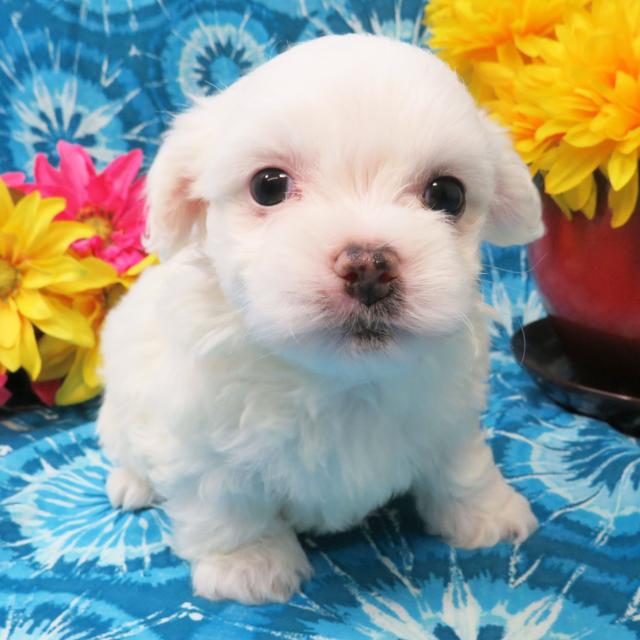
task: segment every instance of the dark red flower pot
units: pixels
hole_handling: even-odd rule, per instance
[[[589,220],[579,212],[569,221],[546,194],[543,198],[543,216],[547,231],[543,238],[531,244],[529,248],[529,259],[546,308],[557,332],[569,356],[591,380],[612,391],[638,393],[640,389],[640,210],[636,210],[629,221],[620,228],[612,229],[610,223],[611,216],[604,197],[600,198],[595,219]]]

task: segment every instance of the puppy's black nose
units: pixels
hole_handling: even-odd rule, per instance
[[[389,295],[392,289],[391,283],[397,278],[399,269],[399,259],[395,251],[387,247],[381,247],[373,249],[352,245],[344,249],[335,260],[334,270],[345,282],[345,290],[349,295],[368,307]]]

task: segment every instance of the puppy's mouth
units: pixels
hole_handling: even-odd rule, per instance
[[[363,348],[372,349],[380,348],[388,343],[392,339],[394,334],[393,327],[389,324],[378,322],[371,323],[363,318],[357,317],[343,327],[343,339],[354,343]]]
[[[341,340],[364,350],[380,349],[394,340],[399,332],[397,321],[402,312],[402,300],[400,295],[392,295],[368,307],[364,306],[346,316],[340,326]]]

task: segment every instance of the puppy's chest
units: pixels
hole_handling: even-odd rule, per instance
[[[351,526],[396,494],[404,492],[409,488],[419,452],[416,447],[416,418],[410,407],[386,406],[384,411],[379,403],[366,398],[350,398],[314,416],[301,412],[293,429],[294,436],[287,439],[278,453],[265,460],[264,480],[269,492],[281,499],[285,517],[299,530],[332,531]]]

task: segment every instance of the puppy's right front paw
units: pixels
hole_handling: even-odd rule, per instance
[[[234,600],[245,604],[286,603],[299,588],[301,581],[310,578],[313,572],[305,554],[293,533],[275,537],[265,537],[232,552],[224,554],[213,554],[193,562],[192,567],[192,579],[195,594],[213,600]]]
[[[106,488],[108,497],[111,504],[114,508],[121,508],[126,511],[141,509],[151,506],[155,497],[153,490],[149,483],[138,475],[125,467],[116,467],[111,472],[107,481]]]

